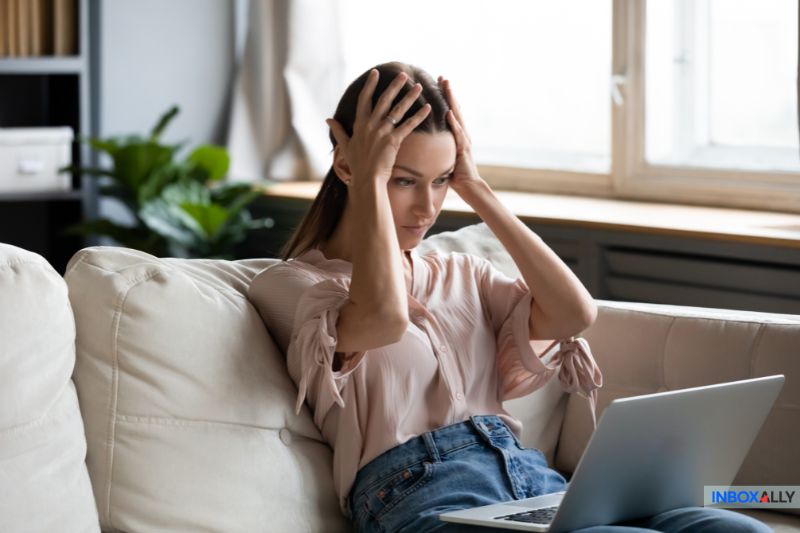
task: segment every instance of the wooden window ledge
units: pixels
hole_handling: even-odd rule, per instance
[[[800,249],[800,215],[726,208],[706,207],[624,200],[497,190],[495,193],[507,207],[527,224],[555,224],[591,228],[685,237],[775,246]],[[313,200],[322,184],[318,181],[277,183],[269,186],[265,193],[269,197]],[[454,215],[473,214],[472,209],[451,189],[444,203],[442,213]]]

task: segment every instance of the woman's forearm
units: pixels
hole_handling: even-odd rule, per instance
[[[402,258],[385,183],[374,179],[354,179],[354,185],[350,187],[353,226],[351,240],[353,244],[351,248],[353,269],[350,291],[350,300],[359,307],[402,322],[408,322],[408,303]]]
[[[488,226],[510,254],[533,296],[530,326],[530,339],[557,339],[575,335],[587,328],[594,321],[597,311],[594,300],[576,276],[544,242],[501,203],[486,182],[481,179],[462,187],[458,193]]]

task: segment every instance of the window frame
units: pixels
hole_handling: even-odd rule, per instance
[[[648,163],[645,156],[645,60],[646,2],[642,0],[613,0],[612,31],[612,67],[611,78],[614,85],[610,91],[611,107],[611,170],[609,174],[545,169],[518,168],[492,165],[478,165],[482,175],[492,187],[517,191],[575,194],[613,198],[792,212],[800,213],[800,173],[788,171],[758,171],[742,169],[723,169]]]

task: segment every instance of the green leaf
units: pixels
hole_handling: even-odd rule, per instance
[[[178,113],[180,109],[177,105],[174,105],[169,109],[162,115],[157,123],[154,127],[151,132],[150,139],[153,141],[157,141],[167,126]]]
[[[165,165],[171,164],[174,148],[150,142],[139,144],[130,144],[119,148],[114,157],[115,177],[125,184],[138,196],[138,190],[149,178],[154,172]]]
[[[249,194],[255,191],[260,194],[259,190],[255,188],[253,184],[247,183],[222,181],[214,184],[210,189],[212,201],[219,204],[227,206],[233,203],[242,195]]]
[[[107,153],[113,157],[120,145],[112,138],[107,139],[91,138],[88,142],[91,147],[98,151]]]
[[[162,235],[175,246],[175,250],[184,250],[188,255],[205,256],[212,236],[208,232],[216,230],[218,214],[213,208],[207,212],[211,205],[210,193],[205,187],[195,182],[180,182],[168,186],[163,189],[160,197],[145,204],[139,212],[139,216],[148,227]]]
[[[226,207],[232,216],[236,215],[247,206],[262,195],[261,189],[251,184],[239,183],[223,183],[211,189],[212,200]]]
[[[228,171],[230,160],[227,150],[221,147],[210,145],[201,145],[192,152],[186,160],[204,170],[207,175],[206,180],[217,181],[223,178]]]
[[[204,234],[208,240],[215,240],[221,229],[229,218],[229,214],[227,210],[221,206],[214,204],[210,204],[206,205],[189,203],[182,203],[180,207],[194,219],[203,230]]]
[[[157,233],[169,241],[187,249],[195,249],[202,245],[204,238],[201,228],[187,219],[192,219],[180,207],[169,203],[161,199],[156,199],[144,205],[138,214],[148,228]]]
[[[149,201],[159,196],[165,187],[171,184],[179,182],[184,177],[186,172],[184,167],[180,165],[168,164],[154,169],[150,174],[148,179],[142,182],[138,190],[137,199],[139,205],[143,205]]]
[[[207,205],[211,203],[211,194],[208,188],[201,184],[191,181],[185,181],[176,183],[164,188],[161,195],[164,200],[175,205],[179,205],[186,202]]]
[[[93,176],[103,176],[115,178],[116,176],[113,171],[107,169],[92,167],[81,167],[74,165],[59,168],[57,172],[67,172],[74,173],[76,172],[82,175]]]

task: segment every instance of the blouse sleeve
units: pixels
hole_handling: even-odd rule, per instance
[[[510,278],[498,270],[488,261],[481,259],[479,279],[481,298],[495,333],[497,346],[496,361],[500,382],[499,393],[501,402],[526,395],[541,387],[557,374],[565,392],[581,392],[591,400],[593,417],[598,387],[602,387],[602,375],[591,353],[588,343],[583,338],[555,341],[540,354],[536,353],[531,343],[529,325],[532,296],[524,280]],[[560,348],[545,363],[542,358],[557,346]]]
[[[299,389],[295,408],[297,414],[301,410],[303,402],[307,397],[314,413],[314,420],[318,427],[322,427],[322,422],[333,405],[345,406],[341,393],[349,375],[358,367],[366,352],[357,352],[347,353],[346,363],[339,371],[334,371],[332,366],[337,342],[337,332],[336,325],[341,307],[349,300],[349,288],[344,280],[334,278],[318,282],[303,292],[299,299],[296,310],[293,329],[287,352],[287,363],[290,374]]]

